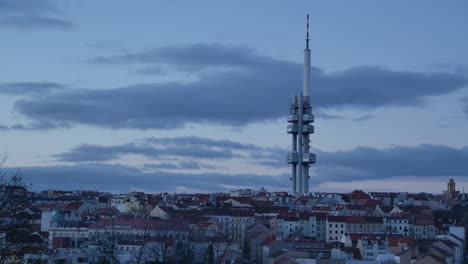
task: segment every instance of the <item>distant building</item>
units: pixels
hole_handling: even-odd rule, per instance
[[[460,191],[456,191],[456,186],[454,180],[455,179],[449,179],[448,183],[447,184],[447,189],[448,190],[444,191],[444,194],[452,195],[460,193],[458,192]]]

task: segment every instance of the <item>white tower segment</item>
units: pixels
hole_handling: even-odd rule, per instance
[[[314,133],[314,127],[312,124],[314,121],[314,117],[312,113],[312,108],[310,102],[310,90],[311,68],[309,41],[309,17],[307,14],[307,28],[306,47],[304,51],[304,76],[303,91],[298,96],[294,96],[288,120],[289,125],[287,129],[288,133],[292,135],[292,148],[290,153],[288,153],[287,162],[292,166],[292,193],[309,194],[309,167],[316,162],[316,157],[314,153],[310,153],[310,141],[309,136]]]

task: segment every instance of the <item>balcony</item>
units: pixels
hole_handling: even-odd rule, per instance
[[[315,164],[316,162],[316,155],[313,153],[303,153],[302,156],[302,162],[308,164]]]
[[[290,123],[297,123],[299,120],[299,116],[296,114],[291,114],[290,116],[289,114],[287,121]]]
[[[298,163],[298,153],[296,152],[290,152],[292,153],[288,153],[287,158],[287,162],[290,164],[294,164]]]
[[[314,126],[312,125],[303,125],[303,134],[313,134],[314,132]]]
[[[309,123],[314,122],[314,115],[312,114],[304,114],[303,117],[303,121]]]
[[[287,126],[287,133],[290,134],[297,134],[299,129],[298,126],[297,122],[296,124],[292,124]]]

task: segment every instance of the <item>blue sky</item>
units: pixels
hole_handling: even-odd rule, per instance
[[[289,171],[284,159],[290,143],[285,120],[292,94],[301,90],[306,13],[311,15],[312,85],[312,100],[317,120],[312,142],[319,163],[312,169],[311,187],[313,191],[344,191],[353,189],[440,192],[449,178],[454,178],[462,187],[468,180],[468,67],[467,1],[461,1],[352,1],[295,1],[293,5],[279,1],[237,1],[220,3],[215,1],[104,1],[0,0],[1,61],[0,66],[0,149],[8,151],[7,167],[18,168],[34,188],[91,189],[119,192],[136,190],[153,191],[222,191],[234,188],[264,186],[272,190],[290,190]]]

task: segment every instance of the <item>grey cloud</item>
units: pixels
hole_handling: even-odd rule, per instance
[[[32,123],[27,125],[21,124],[15,124],[7,126],[8,125],[0,125],[0,131],[30,131],[45,130],[49,130],[57,127],[55,126],[57,125],[46,122],[34,122]],[[64,127],[68,127],[68,125],[67,124],[63,124],[60,126]]]
[[[468,118],[468,97],[465,97],[460,100],[463,104],[465,106],[463,107],[464,111]]]
[[[168,73],[167,69],[162,68],[164,67],[155,66],[153,67],[149,67],[141,69],[130,71],[131,73],[135,73],[145,75],[165,75]]]
[[[207,138],[191,136],[182,136],[184,137],[162,138],[157,138],[153,137],[145,139],[144,141],[150,143],[160,144],[167,145],[181,145],[202,146],[219,147],[224,148],[228,148],[238,150],[258,150],[259,148],[258,146],[251,144],[242,143],[234,141],[228,140],[219,140]]]
[[[58,161],[73,162],[95,162],[115,160],[123,155],[130,154],[136,154],[145,156],[154,159],[156,158],[161,159],[169,157],[211,159],[229,159],[240,156],[232,151],[242,148],[243,144],[225,140],[219,141],[196,137],[181,137],[179,138],[149,138],[144,140],[145,144],[138,144],[132,143],[110,146],[104,146],[85,144],[80,145],[75,147],[68,152],[53,155]],[[179,166],[188,166],[191,164],[183,163]]]
[[[48,94],[51,92],[60,90],[64,88],[64,85],[58,83],[44,82],[17,82],[13,83],[0,83],[0,94],[13,95],[35,95]]]
[[[257,56],[254,51],[248,48],[239,46],[235,47],[213,44],[209,45],[203,44],[195,44],[188,46],[171,46],[163,47],[142,52],[130,53],[122,55],[92,58],[90,62],[96,64],[139,64],[164,65],[172,67],[177,70],[187,72],[197,72],[212,68],[218,68],[222,67],[233,68],[259,67],[257,66],[276,62],[268,57]],[[149,73],[153,69],[160,69],[153,66],[147,71],[142,73]]]
[[[468,176],[468,147],[458,148],[440,145],[423,144],[416,146],[395,146],[385,149],[381,149],[370,147],[358,147],[351,150],[332,152],[326,152],[318,150],[313,151],[317,154],[317,163],[310,168],[318,175],[311,179],[312,182],[319,183],[325,181],[355,181],[369,179],[378,179],[390,177],[410,176],[425,177],[462,176]],[[285,162],[285,158],[288,150],[284,149],[276,149],[271,153],[269,158],[256,160],[256,164],[275,168],[288,167]]]
[[[319,178],[341,181],[359,179],[359,177],[348,178],[346,171],[354,172],[362,178],[372,178],[406,176],[432,176],[455,175],[468,176],[468,151],[468,147],[460,148],[455,148],[447,146],[425,144],[417,146],[395,146],[385,149],[381,149],[370,147],[358,147],[352,150],[333,152],[327,152],[316,150],[317,156],[317,164],[311,167],[317,172]],[[161,169],[192,169],[207,168],[205,163],[200,163],[199,159],[223,159],[227,160],[237,158],[259,165],[275,168],[288,168],[285,159],[288,150],[280,148],[268,148],[226,140],[214,140],[197,137],[176,137],[174,138],[152,138],[144,139],[142,145],[131,143],[113,146],[80,145],[69,152],[56,155],[60,160],[73,162],[92,161],[103,161],[114,160],[124,154],[139,154],[151,158],[156,158],[163,160],[168,157],[182,158],[182,161],[150,165],[146,168]]]
[[[328,114],[323,112],[318,112],[320,113],[316,113],[315,116],[317,119],[330,120],[341,120],[346,119],[343,116],[337,115]]]
[[[413,147],[401,146],[396,146],[386,149],[380,149],[369,147],[359,147],[349,151],[329,152],[317,152],[317,171],[318,177],[325,177],[332,181],[349,181],[367,179],[379,179],[388,177],[405,176],[430,177],[455,176],[468,176],[468,147],[456,148],[446,146],[425,144]],[[349,174],[353,174],[352,178]]]
[[[384,149],[369,147],[358,147],[351,150],[332,152],[316,150],[317,156],[317,163],[311,167],[312,172],[311,185],[316,186],[324,182],[345,182],[408,176],[424,178],[431,177],[468,177],[468,147],[457,148],[446,146],[425,144],[417,146],[395,146]],[[205,190],[221,190],[219,184],[231,185],[272,186],[283,188],[289,187],[289,175],[271,176],[253,174],[249,175],[231,175],[216,173],[176,173],[176,170],[185,169],[197,171],[202,168],[215,169],[212,165],[200,161],[200,157],[193,156],[188,160],[150,164],[144,166],[145,171],[135,168],[117,165],[108,165],[89,163],[67,166],[26,168],[25,175],[37,177],[36,182],[53,183],[54,175],[64,175],[71,186],[78,183],[87,186],[105,186],[107,180],[111,175],[115,176],[109,186],[104,188],[116,188],[120,190],[126,190],[132,184],[141,185],[154,184],[158,190],[166,190],[174,187],[174,185],[190,188],[197,188]],[[285,159],[288,150],[279,148],[266,148],[256,147],[263,150],[262,155],[252,155],[258,150],[248,150],[252,157],[244,161],[273,168],[288,168]],[[131,144],[125,144],[81,153],[85,158],[79,159],[78,152],[73,156],[67,158],[75,161],[90,160],[92,156],[95,161],[103,161],[117,158],[124,150],[135,153],[137,148]],[[163,149],[160,160],[164,160],[165,155],[172,155]],[[150,153],[155,150],[148,149]]]
[[[218,71],[200,74],[198,81],[187,83],[171,82],[167,83],[139,84],[126,87],[110,89],[68,90],[43,98],[25,99],[17,101],[14,107],[17,112],[33,120],[47,121],[52,123],[83,124],[112,128],[157,129],[170,129],[181,128],[190,123],[217,124],[236,126],[284,117],[287,113],[291,95],[300,91],[302,84],[302,65],[300,64],[259,55],[253,51],[246,48],[231,48],[218,45],[195,45],[179,47],[162,48],[148,54],[149,59],[144,58],[145,53],[118,56],[113,58],[99,58],[94,60],[101,63],[154,63],[169,64],[175,68],[234,67],[242,70]],[[455,73],[431,73],[394,71],[378,67],[356,67],[341,72],[329,73],[314,67],[312,73],[313,84],[312,103],[317,110],[336,109],[347,107],[370,109],[387,106],[422,106],[427,97],[446,94],[462,88],[467,84],[466,76]]]
[[[179,169],[179,165],[175,163],[158,163],[156,164],[145,164],[144,167],[146,169],[165,169],[170,170]]]
[[[214,170],[216,169],[216,167],[211,165],[206,164],[191,160],[192,161],[186,161],[175,163],[164,163],[150,164],[146,164],[145,163],[144,168],[149,169],[156,169],[175,170],[199,170],[203,168]]]
[[[51,0],[0,0],[0,27],[5,27],[21,29],[69,29],[74,27],[73,23],[66,19],[64,14],[55,1]]]
[[[153,172],[144,172],[138,169],[121,165],[81,164],[82,165],[64,166],[29,167],[20,168],[26,179],[34,184],[36,188],[94,189],[117,191],[127,191],[131,188],[138,188],[159,191],[167,191],[174,190],[177,186],[198,189],[206,191],[219,191],[226,190],[220,185],[266,186],[287,189],[290,184],[288,175],[273,176],[250,174],[191,173],[180,173],[159,171]],[[362,147],[348,151],[332,152],[318,152],[318,164],[312,167],[314,174],[311,179],[311,185],[316,186],[323,182],[343,182],[406,176],[427,177],[467,177],[468,165],[465,161],[468,157],[468,147],[458,149],[445,146],[427,145],[412,147],[394,147],[382,150]],[[281,164],[285,167],[284,159],[275,164]],[[153,169],[161,169],[155,165]],[[173,169],[169,165],[165,169]]]
[[[356,122],[361,122],[370,120],[375,118],[375,116],[371,114],[366,114],[368,115],[364,115],[354,119],[352,120]]]
[[[223,191],[228,190],[220,185],[265,186],[273,186],[279,188],[287,187],[288,182],[287,177],[280,177],[264,175],[248,174],[237,174],[233,175],[216,173],[207,173],[201,174],[189,173],[153,172],[149,173],[143,172],[138,169],[120,165],[86,164],[66,166],[24,167],[20,169],[26,181],[31,182],[34,188],[39,190],[52,188],[73,190],[80,189],[91,189],[95,190],[119,192],[129,191],[133,189],[142,189],[150,191],[174,191],[178,187],[183,187],[205,191]]]
[[[82,144],[70,150],[69,152],[53,155],[59,161],[76,162],[99,161],[107,161],[111,160],[118,159],[119,149],[118,147],[108,147],[93,145],[86,144]]]

